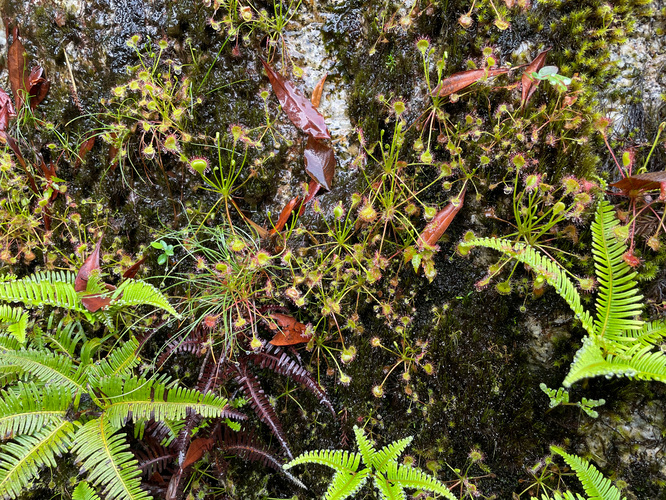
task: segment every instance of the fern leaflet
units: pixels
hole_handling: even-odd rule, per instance
[[[14,391],[3,391],[0,395],[0,438],[6,439],[15,435],[24,434],[32,434],[44,427],[63,420],[72,401],[71,391],[66,387],[54,385],[45,387],[38,387],[33,383],[19,383]]]
[[[591,464],[574,455],[570,455],[560,448],[551,445],[551,450],[564,458],[564,459],[575,472],[590,500],[621,500],[621,492],[612,484],[610,480],[604,477],[599,470]]]

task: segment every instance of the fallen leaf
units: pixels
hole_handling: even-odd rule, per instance
[[[312,105],[316,108],[319,106],[321,99],[325,82],[327,77],[327,72],[324,75],[314,88],[311,98]]]
[[[10,83],[16,106],[16,109],[21,109],[26,94],[25,65],[24,47],[19,38],[18,26],[13,29],[13,41],[8,51],[8,70]]]
[[[315,108],[310,101],[301,94],[292,83],[277,72],[265,61],[261,59],[262,64],[265,68],[274,91],[284,111],[295,126],[316,139],[330,139],[330,135],[327,129],[324,118]]]
[[[304,336],[307,328],[305,324],[299,322],[294,318],[288,315],[279,313],[273,313],[268,316],[276,321],[276,325],[272,326],[272,329],[280,329],[269,343],[278,346],[286,346],[309,342],[310,338],[309,336]]]
[[[441,97],[451,95],[471,85],[484,77],[491,78],[507,73],[513,68],[502,68],[492,69],[487,68],[483,69],[470,70],[457,73],[454,74],[444,80],[434,89],[433,94]]]
[[[299,216],[303,214],[305,210],[306,205],[312,201],[318,192],[321,186],[316,180],[312,179],[309,184],[307,194],[302,205],[301,204],[301,209],[299,213]]]
[[[142,258],[125,271],[122,277],[125,279],[131,279],[135,277],[142,264],[145,262],[145,257],[142,257]]]
[[[434,247],[449,226],[452,221],[463,205],[465,191],[464,189],[455,202],[450,202],[446,207],[436,214],[432,221],[427,225],[419,237],[419,245],[425,247]]]
[[[28,95],[30,100],[30,109],[33,111],[45,98],[50,88],[50,81],[43,76],[44,69],[39,66],[32,67],[32,69],[27,82]]]
[[[206,451],[210,450],[215,442],[215,437],[209,438],[199,438],[192,440],[189,447],[182,464],[179,468],[184,469],[200,460],[203,455]]]
[[[0,89],[0,131],[6,131],[11,120],[16,117],[16,113],[11,100],[8,94],[2,89]]]
[[[112,300],[111,297],[107,297],[99,294],[93,294],[91,295],[87,295],[82,297],[82,302],[86,309],[91,312],[95,312],[100,309],[109,306]]]
[[[642,192],[656,189],[660,189],[660,201],[666,199],[666,171],[662,171],[658,172],[650,172],[628,176],[610,185],[623,191],[626,195],[631,196],[631,191]]]
[[[282,230],[289,219],[294,210],[299,209],[299,216],[300,214],[300,210],[303,205],[303,200],[299,197],[295,197],[290,200],[285,206],[282,210],[278,219],[273,229],[270,230],[270,234],[274,234]]]
[[[310,136],[307,143],[304,153],[305,169],[312,179],[313,179],[326,189],[330,191],[335,171],[336,162],[333,149],[325,143]]]
[[[90,152],[95,142],[95,136],[90,137],[90,138],[83,142],[79,149],[76,162],[75,163],[75,167],[78,168],[81,164],[84,158],[88,152]]]
[[[100,269],[100,251],[103,235],[97,243],[95,248],[91,255],[86,260],[79,270],[75,279],[75,292],[81,292],[86,290],[89,277],[93,271]]]
[[[550,48],[543,51],[536,56],[533,61],[529,63],[525,69],[521,78],[522,88],[521,107],[524,107],[536,89],[540,82],[539,80],[534,80],[530,77],[531,73],[540,71],[539,70],[544,66],[547,54],[551,50]]]

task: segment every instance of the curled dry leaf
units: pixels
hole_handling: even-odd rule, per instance
[[[295,197],[290,200],[285,206],[282,210],[278,219],[273,229],[270,230],[270,234],[274,234],[282,230],[289,219],[294,210],[298,210],[300,216],[300,210],[303,206],[303,200],[299,197]]]
[[[11,120],[16,117],[16,113],[10,98],[8,94],[2,89],[0,89],[0,131],[6,131]]]
[[[451,95],[469,86],[485,77],[492,78],[509,72],[512,68],[500,68],[494,69],[487,68],[483,69],[470,70],[457,73],[454,74],[444,80],[434,89],[433,94],[442,97]]]
[[[45,98],[50,88],[50,81],[43,76],[44,72],[43,68],[39,66],[32,67],[32,69],[27,82],[27,86],[30,103],[30,109],[33,111]]]
[[[321,186],[330,191],[335,171],[336,162],[333,149],[325,143],[310,136],[307,143],[304,153],[305,169],[312,179],[318,182]]]
[[[81,292],[86,290],[89,277],[93,271],[100,269],[100,250],[103,237],[102,235],[97,243],[95,248],[91,255],[86,260],[79,270],[75,279],[75,292]]]
[[[299,322],[294,318],[288,315],[279,313],[273,313],[268,316],[275,321],[276,325],[272,325],[270,329],[280,329],[269,343],[278,346],[286,346],[309,342],[310,337],[305,335],[307,328],[305,324]]]
[[[267,73],[273,89],[283,109],[293,124],[304,132],[317,139],[330,139],[330,135],[327,129],[324,118],[315,108],[310,101],[301,94],[292,83],[277,72],[265,61],[260,59]]]
[[[132,279],[135,277],[139,270],[141,266],[145,261],[145,257],[143,257],[125,271],[122,277],[126,279]]]
[[[449,226],[452,221],[463,205],[465,190],[463,190],[456,200],[449,203],[446,207],[436,214],[432,221],[428,224],[419,237],[419,244],[424,247],[434,247]]]
[[[24,54],[25,50],[21,40],[20,42],[18,27],[14,27],[13,34],[13,41],[8,50],[8,67],[9,79],[16,106],[16,109],[20,109],[24,102],[24,97],[27,91],[25,77],[25,58]]]
[[[199,438],[192,440],[184,459],[180,467],[184,469],[200,460],[205,452],[211,449],[215,441],[215,437],[211,437],[209,438]]]
[[[534,80],[530,77],[531,73],[540,71],[539,70],[544,66],[547,54],[551,49],[549,48],[538,54],[533,61],[528,64],[523,73],[521,80],[522,86],[521,107],[524,107],[536,89],[540,82],[538,80]]]
[[[327,72],[324,75],[314,88],[311,98],[312,105],[316,108],[319,106],[321,99],[325,82],[327,77]]]

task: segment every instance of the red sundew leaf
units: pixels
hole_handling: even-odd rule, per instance
[[[449,226],[452,221],[463,205],[465,190],[463,190],[456,202],[450,202],[446,207],[436,214],[432,221],[428,224],[419,237],[419,244],[425,247],[434,247]]]
[[[270,234],[274,234],[281,231],[284,227],[293,212],[298,209],[299,213],[303,203],[303,200],[299,197],[295,197],[290,200],[285,206],[282,210],[274,228],[270,230]]]
[[[544,66],[547,54],[551,49],[549,48],[538,54],[526,67],[521,78],[522,88],[521,103],[521,107],[524,107],[535,91],[540,82],[539,80],[532,80],[530,77],[531,73],[540,71],[539,70]]]
[[[269,343],[278,346],[286,346],[309,342],[310,337],[305,335],[307,327],[291,316],[279,313],[273,313],[269,315],[276,323],[278,325],[271,329],[280,328],[280,329]]]
[[[123,275],[121,276],[125,279],[133,279],[136,275],[138,272],[141,266],[145,261],[145,257],[142,257],[142,258],[125,271]]]
[[[310,136],[307,143],[304,153],[305,169],[312,179],[318,182],[321,186],[330,191],[335,171],[336,162],[333,149],[326,144]]]
[[[75,168],[77,168],[81,165],[82,161],[88,152],[90,152],[95,142],[95,135],[82,143],[78,152],[78,156],[75,164]]]
[[[292,83],[277,72],[265,61],[260,59],[267,73],[273,89],[283,109],[293,124],[304,132],[317,139],[330,139],[330,135],[327,129],[324,118],[315,108],[310,101],[301,94]]]
[[[327,72],[324,75],[314,88],[311,98],[312,105],[316,108],[319,106],[321,99],[325,82],[327,77]]]
[[[190,445],[183,461],[180,467],[184,469],[200,460],[205,452],[211,449],[215,441],[214,437],[209,438],[198,438],[191,441]]]
[[[75,291],[78,292],[85,291],[87,286],[88,280],[91,273],[95,270],[100,269],[100,250],[103,237],[100,237],[93,252],[86,260],[79,270],[75,280]]]
[[[97,294],[93,294],[82,297],[82,302],[86,309],[91,312],[95,312],[102,308],[110,305],[112,300],[111,297],[107,297]]]
[[[508,68],[505,68],[487,69],[482,69],[470,70],[457,73],[454,74],[444,80],[434,89],[433,94],[442,97],[451,95],[471,85],[484,77],[491,78],[507,73],[512,69]]]
[[[0,89],[0,131],[6,131],[11,120],[16,117],[16,113],[11,100],[8,94],[2,89]]]
[[[44,100],[50,88],[50,81],[43,76],[44,69],[39,66],[33,67],[29,76],[27,85],[30,102],[30,107],[32,111]]]
[[[20,109],[24,102],[24,97],[27,90],[26,88],[24,47],[19,38],[18,26],[13,29],[13,41],[8,51],[8,70],[10,83],[16,106],[16,109]]]

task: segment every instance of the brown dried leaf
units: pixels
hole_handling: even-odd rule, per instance
[[[286,346],[309,342],[310,337],[305,335],[307,328],[304,324],[299,322],[291,316],[279,313],[273,313],[269,315],[278,325],[272,329],[279,327],[280,329],[269,343],[278,346]]]
[[[95,142],[95,136],[93,136],[88,139],[82,143],[78,152],[77,159],[75,163],[75,167],[78,168],[81,164],[87,153],[90,152]]]
[[[659,172],[651,172],[633,175],[626,177],[615,183],[611,184],[611,186],[622,190],[625,195],[631,196],[635,196],[639,193],[656,189],[660,189],[660,195],[659,199],[663,201],[666,197],[666,171],[661,171]]]
[[[18,27],[15,27],[13,33],[13,41],[8,51],[8,70],[10,83],[16,106],[16,109],[20,109],[24,102],[24,97],[26,94],[25,64],[24,47],[19,38]]]
[[[274,228],[270,230],[270,234],[274,234],[281,231],[284,227],[293,212],[298,209],[300,214],[300,209],[303,204],[303,200],[299,197],[295,197],[290,200],[285,206],[282,210]]]
[[[330,135],[327,129],[323,116],[313,107],[312,103],[300,93],[292,83],[277,72],[265,61],[260,59],[265,68],[274,91],[283,109],[293,124],[304,132],[317,139],[330,139]]]
[[[91,312],[95,312],[100,309],[109,306],[112,300],[111,297],[106,297],[99,294],[93,294],[82,297],[82,302],[86,309]]]
[[[209,438],[199,438],[195,439],[191,442],[185,457],[181,465],[181,469],[184,469],[200,460],[204,453],[212,447],[215,441],[214,437]]]
[[[9,123],[15,116],[16,118],[16,113],[11,100],[8,94],[2,89],[0,89],[0,131],[6,131],[9,125]]]
[[[310,136],[307,143],[304,153],[305,169],[312,179],[318,182],[321,186],[330,191],[335,171],[336,162],[334,152],[332,148],[323,142],[316,139]]]
[[[322,95],[325,82],[327,77],[327,72],[324,75],[314,88],[311,98],[312,105],[317,109],[320,104]]]
[[[139,270],[141,266],[145,261],[145,257],[142,257],[142,258],[125,271],[122,277],[125,279],[132,279],[135,277]]]
[[[50,81],[43,76],[43,69],[39,66],[33,67],[29,76],[27,85],[30,102],[30,107],[32,111],[44,100],[50,88]]]
[[[79,270],[75,280],[75,292],[81,292],[86,290],[89,277],[93,271],[100,269],[100,250],[103,237],[100,237],[93,252],[86,260]]]
[[[548,48],[537,55],[533,61],[528,64],[523,73],[521,80],[522,86],[521,107],[524,107],[535,91],[540,82],[539,80],[532,80],[529,75],[534,72],[537,72],[544,66],[547,54],[552,49]]]
[[[463,205],[465,191],[464,189],[455,202],[450,202],[446,207],[436,214],[432,221],[429,223],[420,235],[420,245],[426,247],[434,247],[449,226],[452,221]]]
[[[487,68],[483,69],[470,70],[457,73],[454,74],[442,81],[433,91],[433,95],[448,96],[457,92],[485,77],[490,78],[504,74],[510,71],[510,68],[502,68],[492,69]]]

